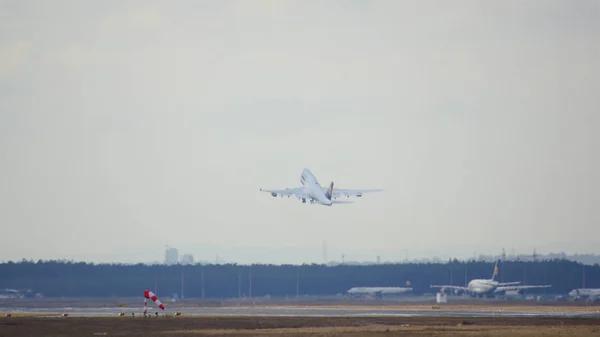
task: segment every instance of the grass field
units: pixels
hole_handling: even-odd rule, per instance
[[[270,336],[451,336],[484,336],[488,337],[501,336],[562,336],[566,337],[587,336],[600,336],[600,319],[592,318],[491,318],[411,317],[250,317],[180,317],[143,318],[121,317],[90,318],[70,317],[42,318],[38,317],[22,317],[0,318],[0,336],[51,336],[55,337],[88,336]]]

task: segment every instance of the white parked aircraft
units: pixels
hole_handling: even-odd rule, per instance
[[[580,289],[575,289],[570,292],[569,291],[569,296],[574,300],[586,300],[590,302],[593,302],[600,299],[600,289],[596,288],[578,288]]]
[[[552,287],[549,285],[542,285],[520,286],[520,282],[516,282],[500,283],[494,280],[494,277],[498,275],[498,268],[497,266],[498,262],[496,261],[493,274],[491,279],[474,279],[470,281],[466,287],[446,285],[431,285],[431,288],[440,288],[443,293],[447,288],[459,292],[465,292],[474,297],[491,297],[495,294],[502,293],[508,291],[518,291],[520,292],[526,289],[545,288]]]
[[[328,188],[321,186],[314,175],[306,167],[302,172],[300,180],[303,186],[296,188],[289,188],[282,190],[265,190],[259,189],[264,192],[269,192],[274,197],[280,196],[283,197],[284,195],[289,197],[293,195],[302,200],[302,203],[306,203],[307,198],[311,203],[315,203],[327,206],[338,203],[352,203],[349,201],[338,201],[334,200],[343,195],[347,197],[353,196],[358,197],[362,197],[363,193],[382,191],[381,189],[373,190],[361,190],[335,189],[332,181]]]
[[[413,289],[409,287],[353,287],[347,291],[349,295],[368,295],[373,296],[379,298],[383,297],[383,295],[401,294],[413,291]]]

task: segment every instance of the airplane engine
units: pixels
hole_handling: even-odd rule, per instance
[[[302,203],[306,203],[306,199],[304,198],[300,199],[302,200]]]
[[[362,197],[362,192],[361,194],[360,192],[356,194],[356,197]]]
[[[273,192],[270,194],[274,197],[278,196],[277,195],[277,193]]]

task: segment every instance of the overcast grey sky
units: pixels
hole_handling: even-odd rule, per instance
[[[203,260],[215,260],[215,253],[228,262],[322,262],[322,242],[327,241],[329,259],[374,260],[377,254],[388,260],[438,255],[468,257],[476,253],[499,254],[503,247],[520,251],[599,252],[599,136],[594,136],[600,125],[600,2],[592,0],[414,1],[12,1],[0,0],[0,260],[64,258],[93,261],[163,261],[166,243]],[[309,167],[323,184],[333,180],[338,188],[385,188],[386,192],[366,196],[353,204],[323,207],[259,192],[259,188],[298,187],[302,168]]]

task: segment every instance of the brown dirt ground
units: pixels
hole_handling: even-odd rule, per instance
[[[169,316],[156,318],[108,317],[89,318],[71,317],[22,317],[0,318],[0,336],[51,336],[55,337],[88,336],[147,336],[151,335],[168,336],[354,336],[392,336],[396,335],[409,336],[540,336],[600,336],[600,318],[503,318],[401,317],[238,317],[234,316],[220,317],[175,317]]]

